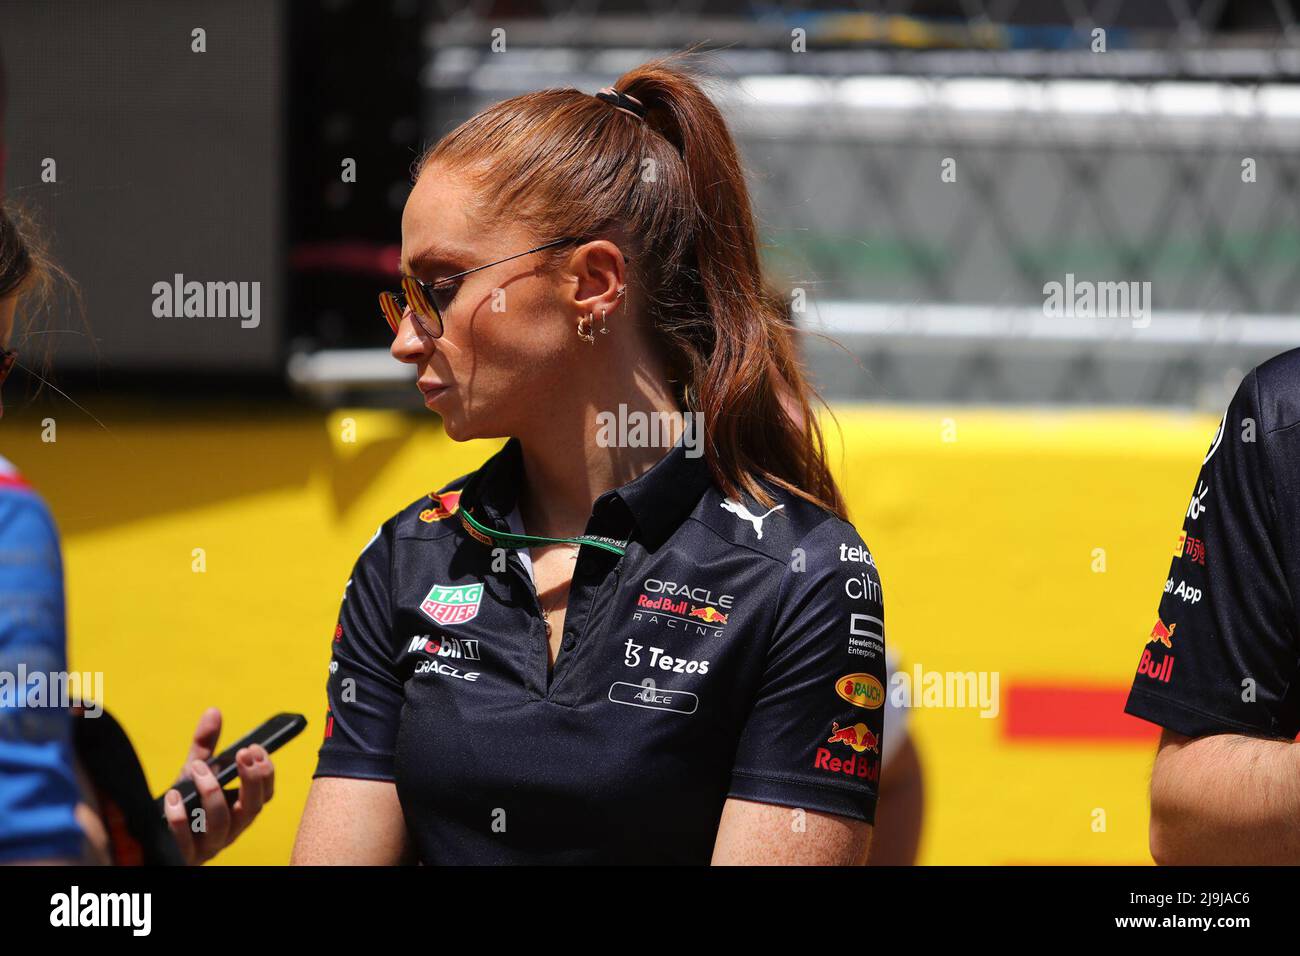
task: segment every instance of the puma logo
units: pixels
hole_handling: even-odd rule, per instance
[[[753,514],[741,503],[726,498],[720,505],[725,510],[732,512],[742,519],[749,522],[754,528],[757,538],[761,540],[763,536],[762,523],[766,518],[776,511],[783,509],[785,505],[776,505],[765,513],[757,516]]]

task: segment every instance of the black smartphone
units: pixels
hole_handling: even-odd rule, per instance
[[[238,776],[236,757],[238,751],[253,744],[260,744],[268,753],[273,752],[300,733],[307,725],[307,719],[301,714],[281,713],[274,716],[227,748],[206,761],[223,788]],[[188,778],[167,789],[179,790],[187,811],[199,803],[199,794],[192,780]],[[159,812],[164,813],[165,792],[155,800]]]

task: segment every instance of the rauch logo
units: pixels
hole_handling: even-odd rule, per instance
[[[838,695],[846,701],[855,706],[866,709],[876,709],[882,706],[884,697],[883,687],[879,680],[870,674],[862,673],[854,673],[839,678],[836,682],[835,688]]]

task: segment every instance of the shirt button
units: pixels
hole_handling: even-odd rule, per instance
[[[563,648],[570,651],[576,642],[576,634],[571,630],[566,630],[563,641]]]

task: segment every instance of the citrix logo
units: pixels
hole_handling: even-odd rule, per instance
[[[850,599],[881,602],[881,587],[879,583],[871,578],[864,572],[856,576],[848,578],[845,582],[845,593]]]

